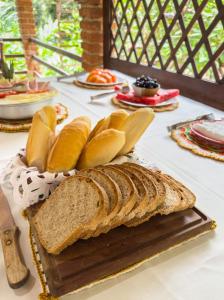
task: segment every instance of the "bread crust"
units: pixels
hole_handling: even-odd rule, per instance
[[[51,149],[48,157],[47,166],[47,171],[52,172],[65,172],[75,168],[76,165],[82,151],[87,141],[89,135],[90,129],[90,125],[84,120],[79,118],[74,120],[70,123],[65,126],[60,132],[55,141]]]
[[[95,167],[99,165],[105,164],[111,161],[118,153],[125,143],[125,136],[124,132],[113,129],[107,129],[100,133],[96,136],[88,143],[87,143],[82,152],[79,160],[77,166],[78,170]]]
[[[72,244],[79,239],[80,235],[87,230],[94,230],[99,222],[107,213],[107,209],[104,204],[105,191],[97,184],[91,179],[83,176],[73,175],[62,182],[55,190],[52,194],[43,204],[35,216],[33,217],[32,222],[35,228],[38,235],[40,241],[43,246],[47,251],[49,253],[57,255],[64,249],[68,246]],[[40,226],[41,222],[41,212],[46,209],[48,205],[48,201],[52,201],[51,199],[55,200],[53,195],[60,194],[63,189],[66,185],[68,181],[72,181],[75,185],[75,181],[84,181],[88,184],[92,186],[92,188],[96,190],[99,196],[100,201],[98,210],[94,217],[85,224],[80,224],[79,228],[74,228],[70,235],[64,238],[63,242],[54,246],[55,247],[49,247],[47,242],[42,238]]]

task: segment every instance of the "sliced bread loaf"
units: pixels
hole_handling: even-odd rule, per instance
[[[142,166],[137,164],[128,162],[124,164],[127,165],[143,172],[156,186],[158,194],[157,193],[156,202],[157,202],[153,210],[157,207],[159,207],[164,201],[166,192],[163,180],[158,172],[153,172],[153,171]],[[150,208],[151,210],[151,207]]]
[[[180,192],[182,196],[182,200],[180,205],[182,210],[187,209],[185,208],[190,208],[194,206],[196,200],[196,196],[184,185],[169,175],[165,174],[162,175]]]
[[[138,196],[138,201],[135,205],[131,211],[123,220],[124,223],[129,221],[137,216],[147,209],[148,203],[149,202],[148,195],[145,185],[142,182],[133,172],[131,169],[129,169],[123,165],[115,165],[115,167],[121,170],[127,174],[133,182],[136,188],[136,189]]]
[[[107,215],[107,210],[104,205],[106,194],[104,190],[95,182],[89,178],[75,175],[75,176],[70,177],[61,183],[41,207],[32,220],[41,243],[48,253],[59,254],[62,250],[76,241],[86,231],[95,229],[100,220]]]
[[[135,219],[130,222],[125,224],[126,226],[131,227],[136,226],[143,223],[147,221],[153,216],[157,214],[166,215],[189,208],[194,206],[195,201],[195,197],[192,192],[179,182],[170,176],[166,174],[164,174],[160,172],[151,170],[151,172],[155,174],[160,175],[161,180],[162,179],[166,189],[166,195],[164,203],[154,211],[150,213],[148,213],[144,216],[141,218],[138,219],[140,220]]]
[[[138,200],[137,192],[135,186],[129,176],[120,170],[119,171],[116,167],[109,165],[111,166],[101,166],[96,169],[99,169],[113,179],[118,185],[121,191],[122,199],[122,206],[120,210],[114,218],[112,219],[110,224],[105,228],[104,232],[106,232],[113,228],[122,224],[123,218],[128,215],[135,205]]]
[[[146,189],[147,193],[147,202],[144,210],[139,211],[138,215],[135,216],[138,217],[142,217],[145,213],[153,211],[158,207],[158,190],[157,185],[155,179],[151,178],[148,177],[145,172],[144,172],[140,169],[138,169],[126,163],[122,165],[128,170],[137,176],[139,180],[143,183]]]
[[[109,209],[107,215],[101,221],[97,227],[93,232],[85,232],[82,237],[82,238],[86,239],[90,237],[91,236],[95,236],[95,234],[93,233],[97,231],[97,232],[101,232],[101,229],[105,226],[109,224],[110,220],[114,218],[120,209],[121,208],[122,200],[121,192],[118,185],[108,176],[101,171],[97,169],[84,169],[80,171],[79,171],[78,175],[89,177],[95,181],[104,189],[107,194],[109,201]]]

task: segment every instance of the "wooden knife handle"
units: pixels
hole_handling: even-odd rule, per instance
[[[5,263],[7,277],[9,285],[11,288],[15,289],[20,287],[25,283],[29,276],[29,271],[25,265],[24,262],[19,246],[19,236],[20,232],[18,228],[19,227],[14,227],[14,228],[6,230],[1,233],[1,240]]]

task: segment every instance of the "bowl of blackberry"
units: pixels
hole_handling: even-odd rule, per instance
[[[141,75],[143,76],[138,77],[134,83],[132,85],[134,92],[135,95],[141,97],[146,96],[151,97],[157,94],[158,90],[160,89],[160,85],[157,81],[157,80],[145,75]]]

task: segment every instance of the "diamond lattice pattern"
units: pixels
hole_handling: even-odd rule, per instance
[[[113,0],[111,3],[111,34],[110,57],[139,64],[152,66],[160,69],[210,81],[224,84],[224,0]]]

